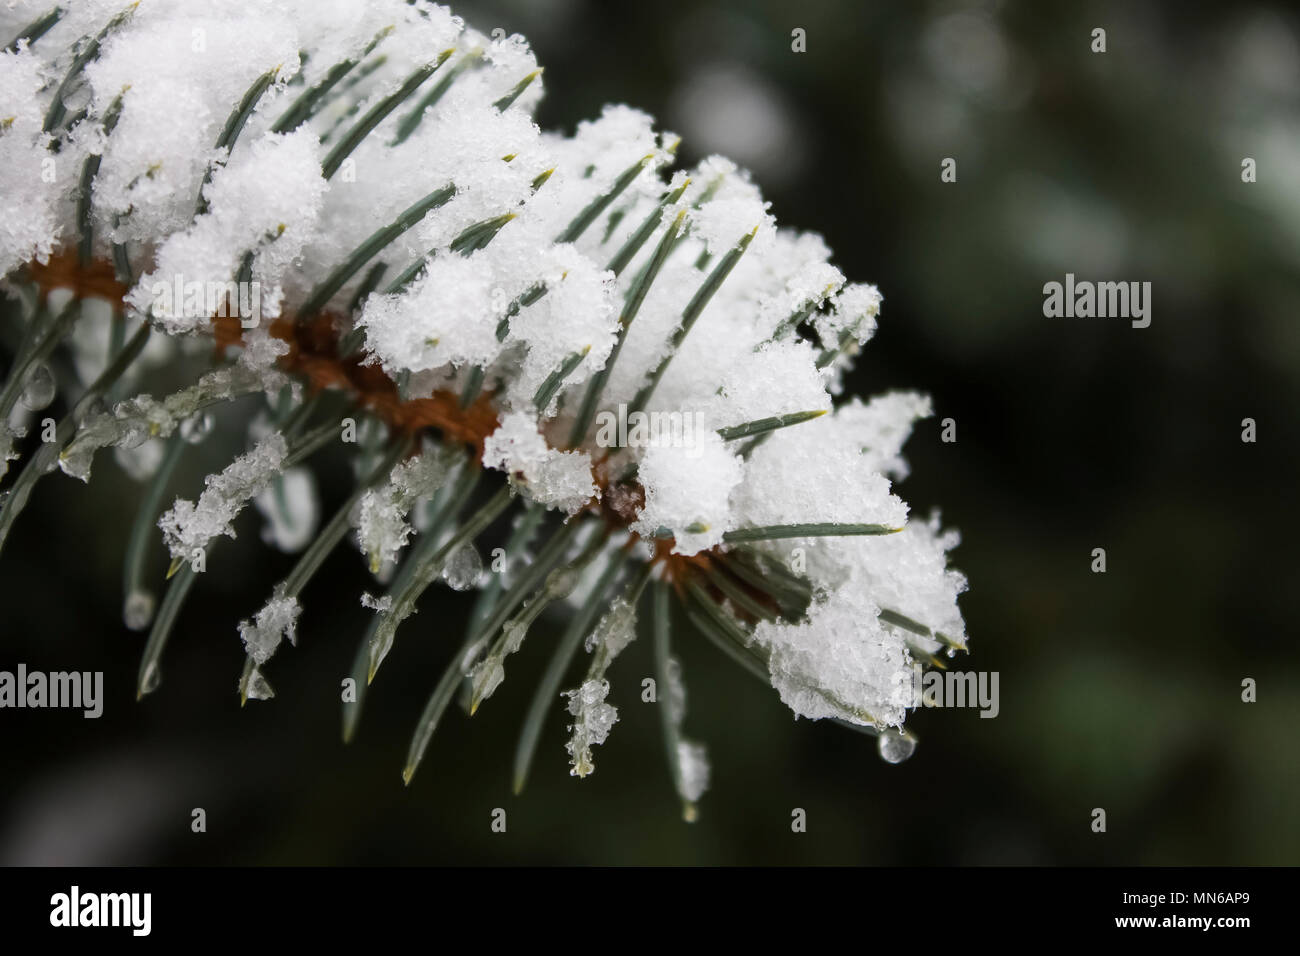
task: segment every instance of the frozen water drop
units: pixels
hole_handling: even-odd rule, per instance
[[[125,623],[130,630],[139,631],[148,627],[152,620],[155,606],[155,599],[151,593],[141,590],[134,590],[126,597],[123,614]]]
[[[312,473],[306,468],[291,468],[274,478],[271,484],[255,497],[255,505],[267,520],[262,533],[263,540],[287,553],[293,553],[304,549],[314,536],[319,516],[319,502]]]
[[[152,439],[136,444],[132,447],[122,446],[113,448],[113,457],[117,464],[135,481],[142,482],[148,479],[157,471],[163,456],[163,446],[160,440]]]
[[[482,572],[482,562],[479,554],[472,544],[467,543],[450,556],[443,569],[442,575],[448,586],[455,590],[462,591],[467,590],[475,586]]]
[[[490,697],[504,680],[504,668],[499,659],[488,659],[476,667],[472,676],[475,697],[480,702]]]
[[[259,669],[253,667],[248,677],[244,689],[244,694],[248,699],[259,700],[266,700],[275,697],[274,691]]]
[[[157,664],[151,661],[145,668],[139,679],[139,691],[140,695],[149,694],[156,690],[161,681],[161,673]]]
[[[189,444],[197,444],[203,441],[212,430],[214,419],[210,412],[201,410],[182,421],[179,428],[182,439]]]
[[[518,651],[528,631],[528,626],[525,622],[516,620],[507,623],[503,628],[502,634],[504,647],[507,653],[514,653]]]
[[[50,454],[45,454],[39,455],[32,460],[32,464],[38,471],[42,475],[49,474],[59,469],[59,458],[57,451],[51,450]],[[51,446],[42,446],[45,448],[51,448]]]
[[[881,733],[878,738],[878,751],[881,758],[887,762],[893,764],[902,763],[912,756],[916,748],[917,743],[915,738],[892,732],[890,733]]]
[[[373,577],[378,584],[387,586],[393,579],[395,575],[397,564],[396,560],[386,559],[381,564],[378,570],[373,572]]]
[[[44,363],[39,363],[32,368],[26,380],[20,398],[21,403],[29,410],[38,411],[47,407],[54,399],[56,392],[56,387],[53,375],[48,365]]]
[[[127,450],[135,449],[145,442],[150,437],[148,428],[144,425],[137,422],[127,426],[121,437],[116,443],[116,447]]]

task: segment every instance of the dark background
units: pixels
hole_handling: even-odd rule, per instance
[[[138,705],[132,689],[142,638],[120,626],[120,559],[140,491],[102,454],[92,490],[59,475],[43,482],[0,558],[0,668],[105,670],[106,716],[7,710],[0,718],[0,863],[911,863],[1293,864],[1298,861],[1296,547],[1297,253],[1300,241],[1300,31],[1291,13],[1262,3],[727,3],[500,2],[457,5],[474,26],[528,34],[547,73],[541,125],[568,131],[609,101],[638,105],[684,136],[683,162],[721,151],[753,169],[781,224],[823,232],[849,278],[877,282],[886,297],[880,327],[849,384],[862,395],[900,386],[930,391],[937,410],[906,449],[914,472],[898,489],[920,515],[937,505],[964,536],[953,562],[968,574],[969,668],[1001,673],[1001,715],[982,721],[974,710],[924,711],[910,722],[923,741],[909,763],[885,765],[868,737],[792,718],[777,696],[683,629],[676,638],[690,693],[686,732],[709,743],[715,777],[696,824],[683,824],[662,759],[656,715],[635,693],[651,666],[648,641],[635,643],[611,673],[621,717],[587,781],[569,778],[558,706],[523,798],[508,794],[515,734],[560,621],[545,620],[509,669],[509,680],[472,721],[453,709],[409,790],[399,777],[410,730],[469,609],[469,597],[431,590],[370,697],[358,740],[340,744],[338,689],[367,618],[356,597],[368,583],[355,553],[337,553],[307,592],[298,649],[283,648],[268,671],[279,697],[241,710],[234,692],[242,655],[234,624],[256,610],[293,559],[263,549],[251,514],[196,588],[165,658],[162,688]],[[1044,318],[1041,285],[1065,276],[1153,282],[1153,325],[1139,331],[1123,320]],[[212,440],[179,471],[175,491],[191,498],[232,449]],[[337,460],[323,475],[328,510],[341,499],[346,475]],[[190,808],[207,809],[208,833],[190,833]],[[492,808],[508,809],[508,833],[489,832]],[[958,442],[939,442],[941,417],[957,420]],[[1258,703],[1241,703],[1242,678],[1259,681]],[[958,160],[958,182],[940,183],[942,158]],[[1107,549],[1108,573],[1089,572],[1094,547]],[[793,807],[808,811],[808,833],[790,832]],[[1095,26],[1107,28],[1108,52],[1089,52]],[[1258,421],[1258,443],[1240,441],[1242,418]],[[1108,832],[1090,831],[1092,808],[1107,809]],[[1245,156],[1258,161],[1258,183],[1240,181]],[[792,28],[807,30],[807,53],[791,53]]]

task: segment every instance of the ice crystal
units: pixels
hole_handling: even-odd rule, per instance
[[[296,624],[302,608],[296,598],[277,594],[258,612],[253,620],[240,622],[239,632],[248,654],[258,665],[264,664],[273,654],[283,639],[287,639],[292,643],[296,643]]]
[[[190,559],[196,552],[205,549],[209,541],[218,535],[236,536],[231,524],[250,499],[262,492],[276,476],[287,453],[287,445],[283,435],[277,432],[264,439],[250,452],[237,458],[219,474],[209,476],[205,481],[205,489],[196,502],[180,498],[159,520],[166,544],[174,559]]]
[[[360,502],[357,518],[358,539],[362,552],[369,556],[371,572],[378,572],[381,566],[392,562],[400,550],[405,547],[413,530],[407,519],[413,504],[434,494],[442,485],[456,461],[435,445],[411,460],[396,464],[383,487],[365,492]]]
[[[595,768],[591,748],[604,743],[618,716],[617,708],[606,701],[610,685],[605,675],[611,663],[634,639],[636,632],[636,612],[634,607],[621,598],[614,600],[585,642],[586,649],[594,655],[587,677],[579,687],[564,693],[568,700],[567,709],[574,721],[568,726],[571,736],[566,748],[570,756],[571,775],[582,777],[589,775]]]

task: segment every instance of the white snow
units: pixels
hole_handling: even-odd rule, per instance
[[[232,524],[249,500],[269,486],[279,470],[288,450],[284,435],[274,431],[260,442],[249,452],[238,457],[219,474],[209,475],[205,480],[205,488],[196,503],[179,497],[171,509],[162,515],[158,523],[173,559],[189,560],[218,535],[236,536]]]

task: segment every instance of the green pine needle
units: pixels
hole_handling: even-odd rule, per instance
[[[449,245],[450,250],[467,256],[487,246],[502,228],[517,216],[512,213],[490,218],[473,224],[461,232]]]
[[[566,358],[560,367],[551,372],[536,391],[533,400],[534,407],[543,412],[547,408],[555,394],[561,386],[565,378],[577,368],[591,351],[591,346],[589,345],[581,350],[573,353]]]
[[[55,468],[59,453],[90,411],[130,367],[147,343],[152,330],[150,324],[143,321],[130,340],[116,349],[111,349],[114,359],[79,398],[73,407],[56,425],[54,442],[43,442],[35,454],[25,463],[0,506],[0,549],[2,549],[14,522],[24,509],[31,492],[37,482]]]
[[[767,663],[756,643],[750,639],[748,632],[729,614],[712,600],[698,583],[689,580],[687,590],[696,609],[702,613],[692,616],[692,620],[712,642],[756,676],[770,683]],[[878,721],[869,713],[817,686],[796,680],[801,686],[822,698],[840,711],[850,714],[866,724],[878,726]]]
[[[439,54],[435,61],[423,65],[412,73],[397,90],[377,103],[359,120],[349,130],[345,135],[331,150],[322,163],[322,174],[326,180],[331,179],[343,162],[369,134],[398,106],[413,94],[445,61],[455,51],[448,49]]]
[[[467,69],[481,62],[483,51],[480,47],[467,52],[427,94],[401,122],[391,146],[399,145],[412,135],[422,121],[427,111],[439,102],[456,79]],[[455,50],[448,50],[443,52],[433,66],[435,71]]]
[[[455,518],[474,486],[474,472],[469,466],[462,465],[463,473],[435,494],[428,527],[421,533],[406,560],[401,563],[385,595],[390,599],[404,592],[418,569],[437,546],[447,524]],[[369,647],[384,618],[384,613],[374,613],[357,649],[351,673],[356,700],[343,703],[343,740],[345,744],[352,740],[359,724],[363,703],[368,687],[366,678],[369,670]]]
[[[102,152],[89,154],[84,162],[77,197],[76,217],[79,241],[79,260],[82,268],[89,268],[92,258],[93,229],[91,219],[93,182],[98,173],[102,160]],[[118,94],[104,114],[103,123],[103,134],[105,138],[111,135],[120,118],[122,107],[122,95]]]
[[[667,369],[674,355],[713,296],[747,249],[758,231],[757,227],[747,234],[727,253],[702,284],[684,310],[681,323],[670,340],[668,352],[651,374],[647,383],[638,393],[629,407],[629,413],[644,411],[650,399]]]
[[[72,298],[57,314],[47,328],[35,331],[35,336],[28,347],[21,351],[10,371],[4,388],[0,392],[0,421],[6,420],[23,390],[34,365],[44,360],[63,339],[81,313],[83,302],[78,298]]]
[[[337,64],[314,86],[303,92],[277,120],[270,129],[275,133],[285,133],[297,128],[308,120],[325,101],[331,90],[350,73],[352,69],[374,50],[381,41],[393,32],[394,27],[388,26],[379,32],[357,58],[346,59]]]
[[[204,195],[204,190],[211,180],[220,162],[224,162],[229,153],[261,97],[275,80],[280,68],[278,66],[258,77],[250,87],[239,104],[228,118],[214,146],[214,150],[225,150],[224,157],[209,162],[200,186],[194,216],[200,216],[208,210],[208,202]]]
[[[491,104],[498,112],[502,112],[510,107],[527,88],[542,74],[543,70],[540,68],[531,72],[527,75],[506,94]]]
[[[588,599],[578,610],[563,633],[535,691],[522,727],[514,758],[513,771],[513,792],[518,796],[524,789],[547,713],[556,703],[564,676],[584,638],[589,632],[604,604],[604,597],[623,567],[627,551],[619,550],[612,554],[596,583]]]
[[[384,615],[370,643],[370,662],[366,683],[372,683],[379,667],[393,646],[397,629],[405,618],[409,616],[419,598],[438,576],[446,562],[459,548],[469,543],[491,524],[513,501],[513,491],[506,485],[464,523],[437,551],[415,569],[408,587],[394,598],[392,609]]]
[[[137,678],[137,700],[157,689],[161,677],[160,660],[176,620],[198,574],[188,562],[183,561],[178,572],[174,575],[159,608],[143,652]]]
[[[86,36],[78,44],[79,50],[57,90],[44,119],[42,128],[45,133],[52,133],[62,125],[67,117],[65,97],[72,92],[86,66],[98,57],[103,41],[114,31],[127,22],[134,13],[139,0],[118,13],[95,37]]]
[[[685,798],[679,753],[682,741],[679,724],[672,713],[670,700],[666,696],[670,691],[672,678],[669,673],[671,656],[670,638],[671,620],[670,588],[667,583],[660,581],[654,583],[652,597],[652,632],[654,648],[655,679],[657,691],[656,700],[667,763],[674,788],[683,802],[683,817],[687,822],[695,821],[697,813],[694,804]]]
[[[471,691],[469,714],[473,716],[482,702],[491,692],[486,687],[492,664],[500,666],[507,655],[516,651],[532,625],[549,605],[563,598],[572,590],[578,576],[604,547],[609,535],[606,526],[577,557],[562,567],[552,570],[546,577],[545,583],[530,596],[521,609],[505,624],[482,663],[486,665],[470,678]]]
[[[647,154],[623,172],[609,189],[591,202],[569,225],[555,241],[559,243],[570,243],[576,241],[585,231],[637,177],[650,163],[654,158],[654,154]]]
[[[466,646],[468,651],[460,664],[465,671],[474,663],[482,650],[504,625],[529,594],[537,589],[546,575],[557,566],[579,528],[580,522],[570,521],[561,526],[537,555],[521,571],[513,584],[504,594],[478,626],[472,628],[467,637]]]
[[[711,562],[706,565],[704,573],[709,582],[738,608],[758,620],[775,620],[778,615],[770,608],[763,605],[734,581],[722,570]]]
[[[301,555],[278,589],[285,597],[297,597],[326,559],[345,538],[352,525],[351,520],[353,508],[365,493],[387,475],[410,446],[410,440],[401,440],[394,443],[388,452],[366,478],[359,482],[348,497]]]
[[[29,45],[34,43],[54,26],[61,18],[64,11],[61,7],[56,6],[23,29],[6,48],[7,52],[17,53],[21,42],[26,40]]]
[[[684,211],[676,216],[658,245],[646,268],[636,279],[629,291],[620,320],[620,326],[615,343],[603,368],[596,373],[584,396],[583,403],[575,420],[570,437],[570,444],[575,446],[581,443],[595,416],[602,395],[627,336],[632,322],[635,318],[652,284],[681,236],[681,230],[685,215]]]
[[[902,528],[876,524],[820,523],[810,523],[754,527],[733,530],[724,533],[723,540],[728,543],[735,543],[792,538],[826,536],[881,535],[901,532]]]
[[[826,410],[811,410],[760,419],[734,426],[718,429],[719,436],[728,441],[763,433],[815,419],[826,414]]]
[[[642,224],[610,261],[605,268],[619,276],[660,225],[665,210],[671,205],[679,201],[691,182],[688,177],[680,187],[666,194],[654,211],[647,215]]]
[[[879,615],[881,621],[901,628],[915,634],[938,641],[951,649],[964,651],[968,649],[966,645],[941,632],[935,631],[923,624],[898,612],[887,609],[881,609]]]
[[[373,257],[396,238],[419,222],[426,214],[448,202],[456,194],[456,186],[449,184],[432,192],[402,212],[393,223],[378,230],[369,237],[312,292],[303,303],[298,313],[300,318],[313,316]]]

